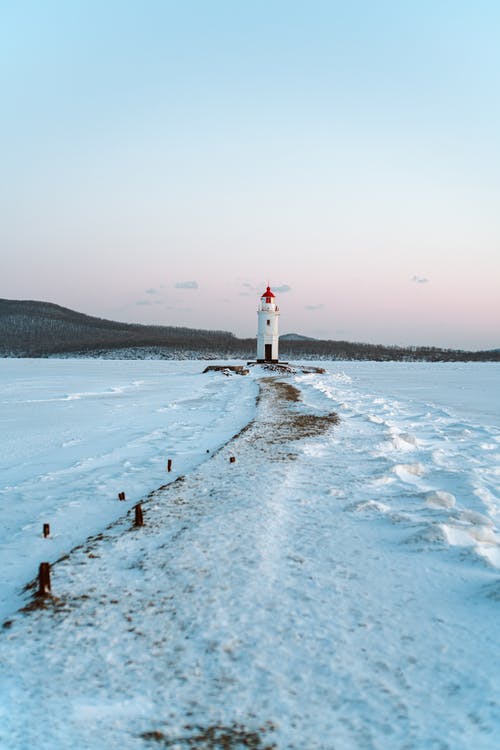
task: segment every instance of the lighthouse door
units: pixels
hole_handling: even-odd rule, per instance
[[[265,361],[271,361],[272,359],[272,344],[265,344]]]

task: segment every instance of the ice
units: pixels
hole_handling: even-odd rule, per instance
[[[417,439],[412,435],[410,433],[393,431],[392,436],[392,441],[393,447],[397,450],[411,450],[417,446]]]
[[[246,377],[201,376],[202,362],[78,362],[0,361],[0,397],[4,430],[2,514],[10,526],[2,529],[3,572],[8,584],[0,643],[0,745],[3,750],[63,750],[71,746],[94,750],[145,750],[152,747],[263,748],[275,743],[277,750],[424,750],[496,750],[500,728],[500,684],[497,665],[500,550],[497,447],[500,443],[500,405],[496,396],[500,367],[483,364],[329,363],[325,374],[291,375],[286,382],[299,390],[300,401],[281,402],[272,389],[277,378],[257,371]],[[20,590],[50,548],[50,560],[70,554],[52,566],[53,598],[44,608],[20,614],[16,608],[33,600]],[[142,498],[146,526],[133,529],[128,509]],[[41,539],[41,523],[50,512],[52,539]],[[172,454],[176,471],[168,477],[164,459]],[[128,491],[126,504],[115,500],[119,489]],[[341,417],[338,424],[323,418],[334,410]]]
[[[396,481],[395,477],[389,476],[377,476],[370,482],[374,485],[385,485],[390,484]]]
[[[426,470],[425,466],[421,463],[414,463],[410,464],[397,464],[393,466],[393,470],[402,481],[407,482],[412,482],[421,477],[425,474]]]
[[[450,545],[466,546],[473,545],[479,542],[494,545],[498,545],[498,538],[489,526],[476,526],[468,527],[449,524],[442,526]]]
[[[460,519],[465,522],[478,525],[493,526],[493,522],[492,519],[480,513],[473,511],[467,510],[463,510],[460,514]]]
[[[385,424],[384,419],[377,415],[368,415],[368,419],[373,422],[377,424]]]
[[[368,500],[353,504],[349,510],[362,511],[368,511],[372,510],[385,513],[389,511],[391,507],[386,504],[373,500]]]
[[[451,508],[455,505],[456,501],[455,496],[451,493],[440,490],[436,490],[425,493],[425,500],[428,505],[432,507],[445,508]]]

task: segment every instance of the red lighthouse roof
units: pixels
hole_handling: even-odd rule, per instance
[[[272,292],[269,285],[267,288],[265,292],[261,295],[261,298],[267,297],[271,297],[274,298],[275,296]]]

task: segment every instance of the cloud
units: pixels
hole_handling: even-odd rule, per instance
[[[272,291],[279,293],[285,293],[291,291],[291,287],[286,284],[282,284],[284,285],[274,287]]]
[[[180,289],[199,289],[197,281],[184,281],[182,282],[176,282],[174,285],[175,288]]]
[[[253,296],[251,297],[257,296],[259,292],[259,288],[253,284],[249,282],[242,282],[241,286],[243,289],[243,291],[238,292],[238,296]]]
[[[150,294],[152,295],[157,294],[157,290],[153,288],[150,288],[145,290],[145,294]]]
[[[144,306],[148,306],[152,305],[152,301],[150,300],[140,300],[136,302],[136,305]]]
[[[317,305],[307,305],[303,308],[310,311],[320,310],[324,308],[324,304],[321,304]]]
[[[425,277],[417,275],[414,275],[410,280],[414,283],[420,284],[424,284],[429,282],[429,279]]]

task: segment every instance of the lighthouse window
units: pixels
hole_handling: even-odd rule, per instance
[[[269,327],[270,323],[270,320],[267,320],[267,324]]]

